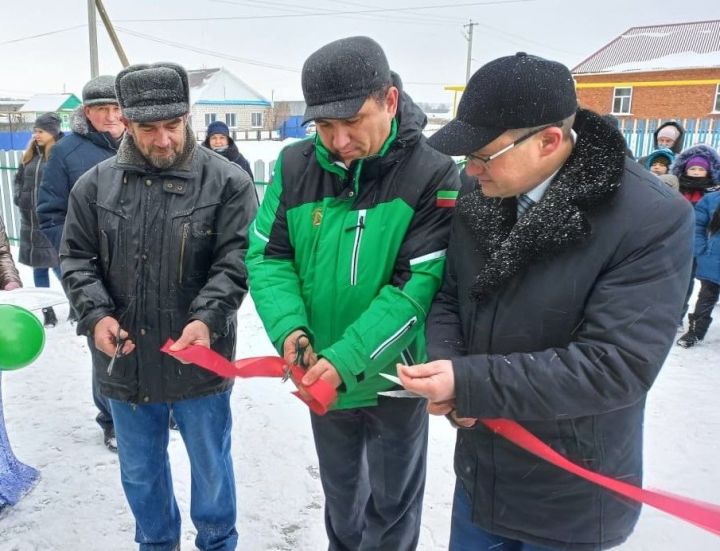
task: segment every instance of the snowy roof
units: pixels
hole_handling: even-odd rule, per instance
[[[37,94],[31,97],[19,110],[21,112],[36,112],[40,113],[49,112],[55,112],[61,109],[65,103],[74,98],[76,100],[70,103],[80,103],[80,100],[73,94],[67,93],[65,94]]]
[[[190,98],[192,106],[197,103],[206,104],[239,104],[262,105],[270,106],[270,102],[264,97],[235,75],[224,68],[211,68],[209,69],[189,70],[188,74],[190,90]]]
[[[720,20],[694,22],[638,27],[632,27],[572,69],[573,74],[633,72],[674,69],[720,67]]]

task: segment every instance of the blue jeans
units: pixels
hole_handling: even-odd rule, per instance
[[[49,268],[34,268],[33,271],[34,286],[37,288],[47,288],[50,286],[49,273]],[[61,272],[59,267],[53,267],[52,269],[56,276],[58,280],[61,280]]]
[[[236,498],[232,459],[230,453],[231,428],[230,391],[219,394],[169,403],[131,404],[110,399],[118,447],[122,485],[136,522],[136,537],[140,551],[162,551],[174,549],[180,538],[180,516],[174,493],[167,449],[169,438],[169,418],[171,408],[189,457],[191,472],[191,496],[190,515],[197,530],[195,545],[202,551],[230,551],[236,549],[238,534],[236,530]]]
[[[458,480],[455,490],[452,514],[449,551],[550,551],[549,548],[541,547],[493,534],[484,530],[472,522],[472,506],[469,496]]]

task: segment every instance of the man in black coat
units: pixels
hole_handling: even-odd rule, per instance
[[[37,193],[37,214],[40,227],[57,253],[59,248],[67,212],[70,191],[82,174],[102,161],[115,155],[124,131],[114,87],[115,76],[100,75],[87,82],[82,89],[83,104],[74,111],[71,117],[71,132],[53,147],[46,163]],[[98,411],[95,420],[103,431],[103,440],[108,449],[115,453],[117,449],[112,417],[107,399],[100,392],[96,379],[93,374],[92,383],[93,400]],[[70,319],[74,321],[75,313],[71,307]]]
[[[197,530],[196,547],[204,551],[232,551],[237,545],[235,490],[230,445],[231,424],[230,393],[233,381],[193,365],[186,365],[159,350],[168,337],[176,340],[173,351],[194,345],[211,348],[231,360],[235,352],[237,311],[248,290],[244,257],[247,246],[247,228],[257,209],[253,183],[240,167],[197,145],[188,124],[189,94],[187,72],[176,64],[133,65],[118,73],[116,87],[127,131],[116,156],[101,163],[82,176],[72,190],[60,254],[64,288],[78,313],[78,333],[90,335],[94,369],[102,392],[109,399],[115,425],[123,487],[136,521],[136,540],[142,549],[179,549],[180,516],[173,492],[167,448],[171,411],[187,450],[191,468],[191,517]]]
[[[446,154],[467,155],[467,182],[459,200],[453,222],[443,286],[436,297],[427,323],[428,349],[432,362],[398,369],[406,387],[428,397],[430,413],[447,414],[459,428],[455,456],[456,485],[450,549],[603,550],[621,544],[633,530],[641,507],[539,459],[484,427],[477,418],[507,418],[520,423],[554,449],[583,467],[638,485],[642,478],[642,431],[645,400],[673,342],[689,276],[691,259],[692,215],[684,200],[625,156],[623,137],[597,114],[577,108],[572,76],[563,65],[522,53],[489,62],[472,77],[460,103],[457,118],[432,137],[429,143]]]

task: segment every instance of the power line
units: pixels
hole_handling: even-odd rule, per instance
[[[132,22],[184,22],[217,21],[244,20],[296,18],[350,15],[374,13],[401,12],[450,8],[455,8],[486,5],[500,5],[507,4],[532,2],[536,0],[491,0],[483,2],[469,2],[457,4],[443,4],[395,8],[382,8],[362,10],[346,11],[337,11],[330,13],[325,12],[285,14],[278,14],[247,16],[228,16],[199,18],[201,17],[181,18],[145,19],[119,19],[116,21],[125,23]]]
[[[246,64],[279,70],[296,73],[300,73],[300,69],[292,67],[268,63],[257,60],[228,55],[224,53],[193,46],[186,44],[163,39],[121,27],[116,27],[120,32],[169,46],[219,58]]]
[[[86,24],[82,24],[69,27],[63,28],[34,35],[27,36],[0,42],[0,45],[10,44],[43,37],[61,33],[76,29],[83,28],[87,26]]]

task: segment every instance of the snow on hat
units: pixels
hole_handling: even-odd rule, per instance
[[[135,122],[151,122],[174,119],[189,112],[189,86],[187,73],[182,66],[167,62],[151,64],[138,64],[127,67],[119,73],[115,81],[115,86],[119,103],[124,116],[129,120]]]
[[[497,138],[507,130],[527,128],[560,122],[575,113],[578,108],[574,81],[568,68],[557,62],[519,52],[517,54],[496,59],[479,68],[468,82],[459,104],[456,118],[430,137],[428,143],[437,150],[450,155],[466,155],[483,147]]]
[[[303,124],[315,119],[345,119],[353,117],[360,109],[370,94],[392,83],[388,61],[380,45],[369,37],[355,36],[334,41],[322,47],[309,56],[302,68],[301,82],[305,101],[307,105],[303,120]]]
[[[659,130],[657,134],[657,138],[662,138],[660,137],[668,138],[673,140],[673,142],[677,140],[680,135],[680,131],[673,125],[671,124],[663,127]]]
[[[686,162],[685,166],[685,170],[686,170],[692,167],[702,167],[709,172],[710,164],[707,159],[701,156],[693,156]]]
[[[115,104],[119,103],[118,102],[115,89],[115,77],[111,75],[101,75],[92,79],[85,84],[82,91],[82,98],[84,107],[85,106]]]
[[[50,134],[56,139],[60,133],[60,127],[61,123],[60,118],[56,113],[49,112],[41,115],[37,118],[33,124],[33,128],[40,129]]]
[[[216,134],[220,134],[225,136],[229,138],[230,136],[229,129],[227,125],[221,121],[214,121],[207,127],[207,136],[209,137]]]

